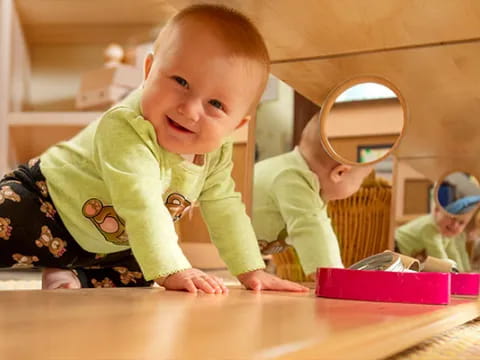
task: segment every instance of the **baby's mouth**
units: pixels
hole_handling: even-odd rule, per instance
[[[193,133],[194,132],[184,127],[173,120],[170,117],[166,116],[167,119],[169,124],[173,127],[183,132]]]

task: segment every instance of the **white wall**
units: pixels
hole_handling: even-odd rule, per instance
[[[284,153],[290,150],[292,140],[294,116],[294,90],[288,85],[277,79],[276,99],[263,101],[258,108],[256,118],[256,139],[258,155],[258,160],[260,160]]]

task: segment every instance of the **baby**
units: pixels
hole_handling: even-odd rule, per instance
[[[406,255],[419,258],[422,260],[427,256],[435,257],[440,259],[456,261],[457,269],[461,272],[467,272],[472,270],[466,248],[466,237],[465,228],[473,216],[473,212],[453,216],[448,214],[436,206],[433,214],[424,215],[401,226],[396,229],[395,236],[397,250]]]
[[[231,176],[232,162],[232,143],[228,138],[234,131],[248,123],[264,90],[269,71],[269,56],[262,37],[250,21],[240,13],[222,6],[200,5],[183,9],[163,28],[154,44],[154,50],[144,61],[145,78],[142,86],[70,140],[59,144],[4,177],[0,184],[0,265],[4,267],[18,265],[18,259],[31,259],[31,265],[46,268],[43,273],[43,287],[48,289],[90,287],[145,286],[155,282],[168,289],[220,294],[228,291],[221,279],[192,268],[178,245],[174,223],[198,200],[213,241],[230,270],[247,289],[268,290],[307,291],[304,287],[278,278],[266,273],[253,230]]]
[[[327,213],[327,201],[348,198],[359,189],[363,180],[372,170],[371,166],[353,166],[341,164],[331,158],[322,146],[318,113],[310,119],[303,131],[299,146],[292,151],[257,163],[255,169],[253,208],[253,225],[263,253],[265,254],[282,251],[287,244],[293,246],[297,253],[302,267],[308,278],[313,279],[317,267],[343,267],[338,242]]]

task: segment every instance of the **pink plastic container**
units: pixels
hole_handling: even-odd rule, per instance
[[[451,293],[455,295],[465,295],[478,296],[480,292],[480,274],[476,273],[451,273]]]
[[[424,273],[418,272],[414,273],[358,270],[331,268],[318,268],[316,275],[316,296],[343,299],[386,302],[413,303],[424,304],[448,304],[450,301],[451,285],[451,273]]]

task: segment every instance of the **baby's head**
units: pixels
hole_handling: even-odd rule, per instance
[[[461,234],[465,229],[465,228],[470,221],[473,215],[472,212],[466,214],[456,215],[450,215],[442,210],[437,206],[436,206],[434,210],[434,215],[435,221],[441,234],[448,237],[452,237]]]
[[[141,104],[143,114],[154,126],[159,144],[170,152],[189,154],[199,154],[212,151],[220,147],[225,137],[248,122],[258,103],[264,90],[269,75],[269,57],[264,41],[255,26],[243,15],[233,10],[221,6],[209,5],[199,5],[186,8],[173,17],[162,30],[155,42],[153,54],[148,55],[145,61],[145,78]]]
[[[342,164],[331,158],[322,145],[318,112],[310,119],[302,133],[299,147],[300,151],[310,168],[317,176],[319,180],[321,189],[321,195],[324,201],[337,200],[346,198],[358,191],[364,179],[372,170],[372,166],[365,165],[359,166],[353,166]]]

